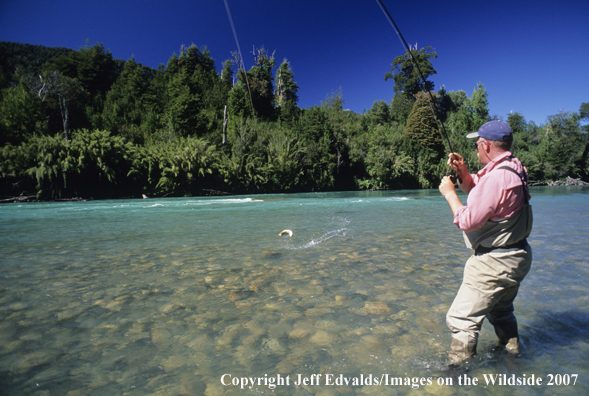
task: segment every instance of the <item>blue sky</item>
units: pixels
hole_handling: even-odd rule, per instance
[[[432,77],[437,91],[443,84],[450,91],[463,90],[470,96],[479,81],[487,89],[490,112],[505,119],[511,111],[522,113],[526,119],[540,125],[545,123],[547,116],[570,111],[578,112],[581,103],[589,101],[589,0],[481,1],[382,0],[410,45],[432,46],[440,57],[432,62],[438,74]],[[318,105],[341,87],[346,107],[357,112],[370,109],[375,100],[390,101],[394,95],[392,79],[385,82],[384,75],[390,71],[393,59],[405,52],[394,31],[375,0],[228,0],[247,70],[253,65],[252,47],[263,47],[274,53],[278,64],[284,59],[290,61],[299,89],[299,107]],[[220,72],[222,63],[237,49],[223,0],[162,1],[108,0],[95,1],[77,0],[0,0],[0,40],[79,49],[88,38],[91,44],[101,42],[117,59],[128,59],[133,55],[137,62],[155,68],[179,51],[181,45],[207,46]]]

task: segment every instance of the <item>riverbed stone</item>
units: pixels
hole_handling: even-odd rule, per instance
[[[169,341],[171,337],[171,333],[169,331],[162,329],[157,328],[153,328],[151,331],[151,335],[152,341],[154,344],[158,344]]]
[[[172,356],[168,358],[163,360],[161,366],[167,373],[182,367],[186,365],[188,359],[186,356],[182,356],[178,355],[180,356]]]
[[[279,355],[283,355],[287,352],[287,348],[277,339],[273,338],[267,338],[262,341],[262,347],[273,354]]]
[[[333,334],[327,332],[323,330],[319,330],[308,340],[313,343],[321,346],[325,346],[333,344],[337,338],[337,336]]]
[[[390,308],[384,303],[379,301],[371,301],[365,303],[364,307],[360,308],[350,308],[350,312],[354,313],[354,314],[362,316],[373,315],[389,315],[394,311]]]

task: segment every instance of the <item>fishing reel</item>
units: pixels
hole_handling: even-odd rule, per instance
[[[447,176],[448,176],[454,185],[457,181],[460,183],[462,183],[462,181],[459,177],[458,179],[456,175],[454,172],[448,172],[444,175]]]

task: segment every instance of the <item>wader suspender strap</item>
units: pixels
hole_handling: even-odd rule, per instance
[[[503,166],[496,169],[504,169],[512,172],[516,174],[521,179],[524,192],[524,201],[526,205],[528,202],[527,195],[524,187],[528,185],[528,175],[524,169],[523,174],[523,175],[518,172],[514,169],[510,167],[506,166]],[[499,162],[500,163],[507,161],[511,161],[514,157],[512,154],[511,156],[506,158]]]

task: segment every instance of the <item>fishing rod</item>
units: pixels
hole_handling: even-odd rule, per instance
[[[247,90],[249,95],[251,108],[254,119],[256,118],[253,103],[252,97],[247,75],[247,71],[245,70],[245,66],[238,39],[236,31],[231,14],[229,6],[227,0],[224,0],[226,10],[231,27],[236,45],[237,45],[241,65],[238,64],[238,68],[242,70],[245,77]]]
[[[429,96],[429,104],[434,118],[438,126],[438,130],[442,136],[447,142],[450,153],[454,153],[452,146],[445,129],[443,123],[439,121],[435,111],[440,111],[437,103],[434,99],[431,91],[427,89],[427,83],[425,78],[407,43],[404,38],[390,14],[381,0],[376,0],[385,15],[394,29],[401,43],[409,54],[411,60],[423,83],[422,87],[422,91],[427,92]],[[450,176],[454,183],[456,180],[456,176],[451,172],[447,172],[445,176]],[[459,183],[463,182],[458,178]]]

